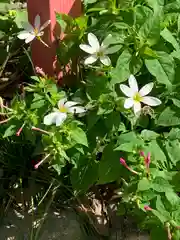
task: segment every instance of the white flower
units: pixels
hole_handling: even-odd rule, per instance
[[[128,109],[132,107],[133,107],[135,115],[139,115],[141,110],[141,102],[147,105],[152,106],[157,106],[161,104],[161,101],[157,98],[149,96],[147,96],[152,90],[154,84],[153,83],[153,82],[147,84],[139,90],[137,82],[134,76],[132,74],[129,78],[128,83],[129,81],[129,87],[123,84],[120,84],[120,88],[123,93],[128,97],[125,101],[124,104],[124,108]]]
[[[46,21],[41,27],[40,24],[40,17],[38,14],[35,18],[34,22],[34,26],[33,27],[30,23],[26,22],[28,23],[23,23],[24,30],[19,33],[17,37],[20,39],[24,39],[26,44],[30,42],[36,38],[40,40],[40,37],[44,34],[43,30],[50,24],[50,20]]]
[[[84,44],[80,44],[80,46],[79,47],[84,51],[90,54],[85,60],[84,64],[86,65],[91,64],[95,62],[99,59],[100,59],[101,63],[107,66],[111,65],[111,61],[109,57],[106,55],[111,54],[117,52],[120,48],[120,46],[118,45],[110,47],[109,48],[109,43],[107,43],[107,39],[113,36],[109,35],[104,39],[104,40],[100,46],[100,44],[97,38],[93,33],[89,33],[88,36],[88,41],[89,45]]]
[[[84,113],[86,111],[84,107],[78,106],[74,106],[80,103],[77,102],[69,101],[66,102],[66,99],[63,99],[58,102],[58,108],[60,109],[55,109],[55,111],[49,114],[44,117],[44,123],[45,125],[49,125],[56,124],[56,126],[60,126],[66,119],[67,117],[67,113]]]

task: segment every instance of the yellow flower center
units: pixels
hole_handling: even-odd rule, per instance
[[[140,102],[142,101],[142,96],[137,92],[133,97],[134,102],[135,101]]]
[[[97,57],[103,57],[104,56],[104,52],[103,51],[99,51],[98,53],[97,51]]]
[[[67,108],[63,105],[59,107],[59,111],[63,113],[67,113],[68,112],[68,108]]]
[[[37,36],[39,32],[40,31],[36,28],[34,28],[34,35]]]

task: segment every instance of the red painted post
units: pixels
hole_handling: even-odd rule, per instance
[[[81,0],[27,0],[28,15],[30,23],[33,24],[34,22],[35,16],[39,14],[41,19],[41,25],[48,20],[51,20],[51,24],[44,30],[44,34],[42,38],[44,42],[48,44],[49,48],[43,45],[40,41],[36,40],[33,41],[31,51],[32,49],[32,60],[34,64],[35,68],[37,66],[43,69],[45,73],[49,75],[50,76],[54,76],[55,71],[58,69],[54,70],[54,65],[56,58],[56,49],[57,45],[54,36],[53,32],[54,32],[56,24],[56,21],[55,12],[68,14],[73,17],[77,17],[80,16],[81,12]],[[56,73],[58,77],[58,73],[56,72]]]

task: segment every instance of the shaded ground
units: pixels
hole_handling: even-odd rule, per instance
[[[89,237],[84,235],[81,225],[77,219],[77,216],[75,212],[69,210],[56,212],[56,211],[50,210],[46,220],[44,224],[43,223],[43,217],[37,217],[35,221],[34,217],[31,214],[19,212],[15,210],[10,210],[5,218],[4,218],[2,226],[0,228],[0,239],[3,240],[31,240],[29,239],[36,240],[71,240],[100,239],[104,239],[106,238]],[[136,229],[132,229],[132,226],[126,224],[124,228],[121,222],[117,222],[111,237],[105,239],[116,240],[147,240],[150,238],[145,234],[140,234]],[[40,230],[41,223],[43,226]],[[39,235],[36,234],[39,230]],[[123,231],[121,231],[122,227],[123,227]],[[33,226],[33,231],[31,230]]]

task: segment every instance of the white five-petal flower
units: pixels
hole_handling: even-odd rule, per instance
[[[66,101],[66,99],[63,99],[58,102],[58,109],[55,109],[55,111],[49,114],[44,117],[44,123],[45,125],[49,125],[56,124],[56,126],[60,126],[66,119],[67,117],[67,113],[83,113],[87,110],[84,107],[80,106],[75,106],[79,104],[78,102],[70,101]]]
[[[139,115],[141,111],[141,103],[143,103],[146,105],[153,106],[157,106],[161,104],[161,101],[157,98],[149,96],[147,96],[152,90],[154,85],[153,82],[149,83],[144,86],[139,90],[138,85],[136,79],[133,75],[130,75],[129,80],[128,78],[129,86],[123,85],[125,84],[120,84],[120,88],[123,93],[128,97],[125,101],[124,104],[124,108],[128,109],[132,107],[133,107],[135,115]]]
[[[109,47],[109,43],[107,43],[107,39],[113,37],[110,35],[108,35],[104,40],[100,46],[100,44],[97,38],[93,33],[89,33],[88,36],[88,41],[89,45],[84,44],[80,44],[80,46],[79,47],[84,51],[90,54],[85,60],[84,64],[87,65],[92,64],[98,60],[99,58],[101,62],[101,63],[107,66],[111,65],[111,61],[109,57],[108,58],[108,54],[112,54],[116,52],[120,49],[120,46],[118,45],[114,45],[116,46]]]
[[[40,37],[44,34],[43,30],[50,24],[50,20],[46,21],[41,27],[40,24],[40,17],[38,14],[35,18],[34,22],[34,26],[33,26],[28,22],[26,23],[22,23],[24,30],[19,33],[17,37],[20,39],[26,40],[25,41],[25,43],[28,43],[32,41],[36,38],[40,40]]]

